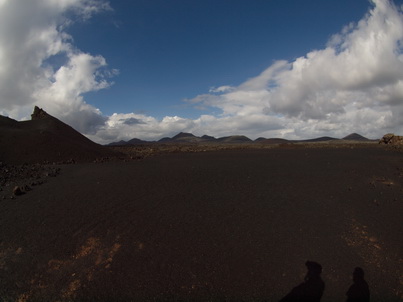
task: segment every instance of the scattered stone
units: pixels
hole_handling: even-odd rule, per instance
[[[13,190],[14,197],[15,196],[19,196],[24,194],[23,190],[18,186],[15,186]]]
[[[15,200],[15,197],[27,193],[33,189],[33,187],[40,185],[46,182],[48,177],[55,177],[59,175],[61,171],[60,167],[47,165],[35,164],[9,165],[0,161],[0,200],[5,199],[10,199],[11,195]]]

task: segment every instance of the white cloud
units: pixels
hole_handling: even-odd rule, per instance
[[[253,138],[261,136],[268,137],[307,138],[327,135],[341,137],[355,131],[372,138],[380,137],[387,132],[403,133],[403,19],[401,10],[387,0],[373,0],[373,7],[364,18],[357,23],[348,24],[337,34],[333,35],[324,49],[314,50],[293,61],[276,61],[259,75],[237,86],[226,85],[211,88],[208,92],[185,101],[193,106],[204,109],[209,108],[221,113],[203,115],[195,119],[168,116],[160,120],[143,114],[127,113],[116,113],[108,117],[82,99],[84,93],[106,88],[111,84],[108,77],[115,71],[108,71],[104,57],[84,53],[74,47],[72,38],[63,31],[73,21],[72,14],[80,19],[88,19],[94,14],[110,8],[107,2],[91,0],[0,0],[0,91],[1,113],[17,118],[22,118],[30,113],[34,104],[42,106],[50,113],[67,122],[97,142],[104,143],[137,137],[142,139],[155,140],[184,131],[200,135],[206,134],[218,137],[235,134],[243,134]],[[56,67],[47,62],[58,56],[64,57],[63,63]]]
[[[102,125],[106,119],[97,109],[85,103],[82,95],[87,92],[107,88],[110,84],[107,78],[110,73],[104,69],[106,65],[105,59],[100,56],[94,56],[82,52],[72,44],[72,38],[62,30],[74,21],[66,17],[75,16],[83,20],[90,18],[93,14],[110,9],[109,4],[103,1],[87,0],[1,0],[0,9],[0,113],[19,119],[29,116],[32,111],[34,104],[43,107],[51,114],[56,116],[84,133],[90,133],[96,131],[97,126]],[[64,62],[61,66],[52,66],[48,61],[57,56],[62,57]]]
[[[88,135],[89,138],[99,143],[105,144],[112,141],[129,140],[133,138],[138,138],[148,140],[157,140],[166,136],[172,136],[186,129],[193,129],[196,124],[196,122],[192,120],[175,116],[166,116],[161,121],[153,117],[140,114],[131,113],[123,114],[114,113],[114,114],[110,116],[104,125],[99,128],[96,134]]]
[[[151,141],[160,139],[167,136],[171,137],[182,131],[191,133],[201,136],[205,134],[220,137],[228,135],[239,134],[253,136],[257,133],[261,133],[264,136],[270,137],[278,133],[276,131],[284,128],[282,119],[260,114],[250,116],[240,117],[224,116],[226,117],[217,117],[210,115],[203,115],[196,119],[183,118],[176,116],[167,116],[160,120],[141,114],[130,113],[128,114],[119,114],[115,113],[109,117],[105,125],[99,128],[96,134],[88,135],[89,138],[103,145],[112,141],[129,140],[133,138],[138,138]]]
[[[222,93],[231,91],[235,88],[234,87],[227,85],[223,85],[225,86],[215,87],[210,88],[209,92],[212,93]]]
[[[353,131],[360,132],[371,137],[377,137],[388,131],[403,132],[401,115],[403,108],[403,62],[402,58],[403,28],[402,12],[387,0],[375,0],[373,9],[357,24],[349,24],[340,33],[333,36],[325,49],[312,51],[305,56],[298,58],[292,62],[278,61],[257,76],[230,90],[213,90],[222,94],[204,94],[188,101],[192,104],[221,108],[223,114],[222,118],[238,118],[239,123],[237,129],[241,129],[245,117],[256,118],[259,113],[271,116],[282,116],[285,129],[294,129],[292,133],[285,131],[288,136],[301,137],[310,137],[329,134],[343,136]]]

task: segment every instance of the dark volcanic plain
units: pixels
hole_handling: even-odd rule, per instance
[[[0,187],[0,298],[7,301],[277,301],[303,280],[306,270],[304,263],[308,260],[319,262],[323,267],[322,277],[326,285],[322,301],[345,301],[347,288],[352,284],[351,275],[357,265],[364,269],[371,293],[371,301],[403,301],[403,295],[403,154],[401,149],[370,143],[323,143],[224,146],[151,145],[123,148],[98,146],[81,138],[76,140],[70,129],[38,109],[33,124],[25,122],[21,125],[5,119],[0,124],[0,146],[13,138],[19,152],[5,152],[12,147],[2,149]],[[35,156],[28,151],[35,149],[42,150],[39,159],[51,157],[58,163],[34,164]],[[69,144],[55,144],[62,134],[68,134],[77,145],[76,150]],[[10,197],[14,185],[21,186],[23,194]],[[27,142],[16,138],[24,136],[24,129],[29,129],[32,136]],[[94,162],[92,147],[103,160]],[[67,160],[76,154],[79,160]],[[21,162],[27,156],[28,163]]]
[[[140,301],[190,300],[203,301],[276,301],[304,279],[306,259],[322,263],[326,288],[322,301],[342,301],[351,282],[351,274],[355,266],[361,266],[366,273],[373,301],[401,301],[403,292],[402,275],[403,153],[376,145],[361,146],[333,148],[285,147],[162,154],[141,160],[127,162],[85,163],[61,166],[60,174],[14,200],[8,199],[0,201],[0,294],[4,299],[24,301],[39,300],[55,301],[88,300],[111,301],[115,300]]]

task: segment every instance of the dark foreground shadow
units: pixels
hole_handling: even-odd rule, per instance
[[[282,302],[302,301],[319,302],[324,292],[325,284],[321,278],[320,275],[322,271],[322,267],[319,263],[308,261],[304,264],[307,266],[308,271],[305,277],[304,282],[295,287],[283,298],[279,301]]]
[[[369,302],[370,296],[369,286],[368,285],[364,278],[364,272],[362,268],[358,267],[356,267],[353,273],[353,283],[348,290],[346,294],[347,296],[347,302]]]

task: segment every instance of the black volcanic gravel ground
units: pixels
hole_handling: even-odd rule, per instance
[[[165,154],[133,162],[114,162],[99,164],[80,164],[63,166],[60,175],[15,199],[0,200],[0,296],[7,300],[87,301],[167,301],[277,301],[303,280],[306,269],[304,265],[306,260],[318,261],[323,267],[322,277],[327,286],[322,301],[344,301],[354,267],[359,266],[364,269],[370,288],[372,301],[402,301],[403,297],[403,197],[403,153],[375,147],[310,149],[302,148],[276,148],[264,150],[232,150],[212,152]]]

